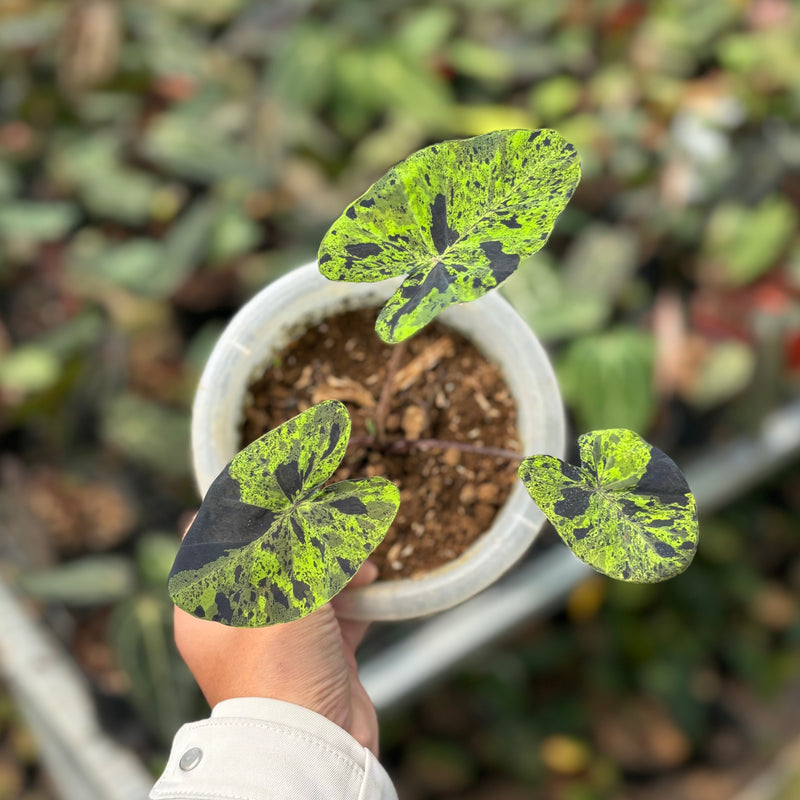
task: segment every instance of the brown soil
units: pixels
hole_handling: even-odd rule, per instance
[[[385,539],[372,556],[384,580],[418,576],[460,555],[486,530],[514,486],[519,459],[420,444],[429,439],[460,443],[459,447],[496,448],[519,451],[515,404],[497,367],[491,363],[464,337],[435,322],[404,344],[392,346],[382,343],[374,333],[375,308],[343,312],[308,330],[285,349],[250,387],[242,430],[242,446],[319,401],[341,399],[352,417],[351,438],[347,453],[333,480],[381,475],[395,482],[401,490],[400,510]],[[391,373],[391,391],[385,393],[385,446],[379,447],[373,437],[387,373]]]

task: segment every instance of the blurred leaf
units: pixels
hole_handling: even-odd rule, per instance
[[[103,317],[93,309],[79,314],[35,339],[21,345],[4,355],[0,355],[0,388],[10,393],[13,400],[25,399],[29,395],[46,391],[58,383],[64,375],[67,360],[82,353],[97,342],[104,329]]]
[[[663,770],[673,769],[686,762],[692,752],[691,744],[686,735],[675,723],[672,710],[648,695],[625,698],[621,707],[610,713],[598,714],[594,722],[596,730],[595,737],[601,750],[624,768],[639,773],[657,772]]]
[[[229,207],[221,212],[217,218],[213,233],[210,256],[212,261],[221,262],[244,254],[254,249],[261,242],[263,234],[261,226],[239,209],[235,207]]]
[[[755,373],[756,365],[756,355],[750,346],[735,340],[727,340],[712,343],[702,362],[696,367],[691,380],[684,385],[680,394],[690,403],[700,409],[712,408],[742,392],[750,383]]]
[[[573,409],[581,430],[622,427],[646,434],[657,408],[652,382],[654,359],[654,342],[651,335],[629,327],[619,327],[603,333],[579,339],[571,343],[557,363],[559,382],[567,404]]]
[[[161,591],[166,585],[169,574],[180,544],[179,535],[160,532],[148,532],[138,539],[136,549],[136,558],[139,570],[145,585]]]
[[[136,46],[129,48],[129,54],[138,67],[144,66],[158,77],[173,76],[191,77],[200,76],[208,67],[212,51],[208,46],[209,31],[183,21],[159,2],[137,3],[128,2],[125,9],[127,26],[137,40]],[[213,76],[209,75],[208,84],[219,78],[216,70]]]
[[[139,714],[162,745],[168,746],[177,729],[189,719],[195,718],[200,714],[201,702],[194,680],[180,658],[173,642],[172,627],[172,604],[161,598],[145,594],[128,601],[117,608],[111,620],[110,639],[118,663],[130,680],[130,697]]]
[[[59,4],[38,4],[36,8],[30,6],[25,14],[11,14],[3,18],[3,23],[0,27],[0,51],[12,51],[33,48],[43,45],[52,45],[61,24],[62,9],[58,8]]]
[[[798,24],[786,25],[767,30],[728,34],[718,43],[717,50],[720,60],[726,69],[742,74],[757,87],[768,84],[769,88],[788,87],[795,85],[797,75],[800,68],[800,57],[796,45]]]
[[[226,120],[224,105],[208,109],[208,98],[202,98],[198,101],[184,104],[161,114],[154,119],[145,132],[141,147],[144,154],[156,163],[175,174],[200,183],[209,183],[233,177],[243,178],[253,183],[259,183],[263,177],[262,169],[235,134],[240,125],[240,120]]]
[[[158,276],[166,263],[164,247],[153,239],[135,238],[116,246],[107,249],[95,265],[101,270],[104,278],[117,285],[144,295],[158,294],[153,288],[153,282],[158,280]]]
[[[531,105],[536,114],[547,124],[553,123],[574,110],[579,102],[583,91],[581,83],[570,76],[564,75],[559,75],[538,84],[531,93]]]
[[[193,271],[207,259],[214,235],[218,208],[216,202],[200,199],[175,221],[161,242],[143,237],[133,238],[117,245],[109,245],[102,233],[96,229],[85,228],[74,238],[69,249],[68,264],[76,278],[100,290],[104,283],[112,284],[145,297],[167,297],[179,287]],[[233,241],[219,243],[231,252],[254,240],[245,241],[241,231],[233,231]]]
[[[541,340],[550,341],[567,338],[589,333],[602,327],[610,315],[612,308],[610,301],[605,292],[583,292],[579,286],[575,286],[572,291],[568,291],[552,257],[545,253],[537,255],[523,262],[518,270],[501,285],[500,291],[519,313]]]
[[[426,65],[393,48],[372,47],[340,50],[334,63],[336,82],[332,108],[338,129],[354,139],[363,135],[377,116],[387,111],[408,116],[410,120],[423,125],[430,130],[442,125],[446,119],[445,110],[451,106],[450,92],[441,78]],[[365,74],[370,76],[369,82],[364,80]]]
[[[638,244],[636,235],[629,229],[597,223],[591,223],[584,227],[571,245],[562,262],[566,295],[570,297],[577,295],[605,296],[610,300],[614,299],[629,282],[638,265]]]
[[[0,357],[0,386],[4,390],[25,395],[31,393],[42,391],[49,388],[57,382],[61,374],[61,363],[55,355],[42,346],[33,344],[27,344],[17,348],[7,355]]]
[[[185,358],[185,364],[199,376],[204,366],[224,329],[224,323],[214,321],[207,323],[197,331],[188,346]]]
[[[18,191],[21,184],[19,177],[10,164],[0,160],[0,201],[12,198]]]
[[[457,22],[456,10],[440,4],[417,7],[408,13],[407,17],[401,21],[399,29],[396,34],[396,39],[399,49],[415,59],[423,59],[430,58],[441,52]]]
[[[505,105],[471,104],[459,104],[454,106],[443,121],[446,131],[453,135],[468,136],[484,134],[497,130],[521,128],[525,129],[537,127],[536,119],[529,113],[521,109]]]
[[[48,201],[29,201],[17,200],[0,205],[0,236],[10,239],[18,238],[39,241],[52,241],[63,237],[78,221],[78,211],[74,204],[68,202]]]
[[[159,293],[166,294],[178,287],[207,256],[213,229],[214,221],[219,211],[214,200],[202,199],[196,202],[174,223],[165,239],[165,267],[157,284]]]
[[[608,107],[615,108],[627,108],[634,104],[641,89],[637,77],[630,69],[628,65],[617,62],[613,62],[609,64],[601,64],[593,75],[589,83],[588,89],[596,105],[602,108]],[[664,91],[663,83],[657,83],[658,91]],[[651,82],[648,86],[653,91]]]
[[[105,440],[132,460],[167,476],[180,477],[187,475],[189,470],[189,419],[187,413],[162,406],[132,394],[125,394],[113,399],[105,410],[103,422],[103,433]]]
[[[604,152],[611,147],[608,135],[598,115],[594,113],[577,113],[564,118],[559,122],[558,129],[561,134],[575,145],[577,151],[581,154],[582,174],[588,177],[597,177],[603,162]]]
[[[562,735],[552,735],[545,738],[540,746],[539,757],[546,768],[560,775],[575,775],[585,770],[590,763],[591,753],[585,742],[570,736]]]
[[[92,295],[101,295],[105,287],[113,285],[144,296],[162,296],[163,270],[171,264],[166,257],[165,247],[154,240],[143,238],[133,238],[117,245],[109,245],[100,231],[85,227],[73,240],[68,252],[67,264],[76,283],[89,289]]]
[[[506,50],[497,47],[493,47],[474,40],[462,38],[454,41],[446,51],[447,58],[458,73],[480,80],[490,82],[506,82],[513,74],[513,65]]]
[[[313,20],[309,20],[290,30],[282,42],[280,48],[268,65],[267,78],[272,89],[289,108],[318,109],[329,97],[333,84],[336,53],[341,44],[338,40],[338,31]]]
[[[217,24],[228,20],[238,11],[246,6],[250,0],[205,0],[201,4],[188,0],[160,0],[161,4],[168,9],[176,13],[181,14],[206,24]]]
[[[105,330],[105,323],[103,315],[96,309],[89,308],[45,333],[36,340],[36,344],[42,347],[59,359],[64,360],[83,352],[98,342]]]
[[[795,231],[798,215],[793,205],[786,199],[777,195],[768,197],[758,206],[751,208],[731,202],[720,203],[713,211],[706,230],[703,252],[707,262],[703,271],[723,277],[726,283],[736,286],[748,284],[773,267]]]
[[[149,174],[124,164],[120,156],[122,141],[109,133],[101,133],[91,136],[78,138],[59,144],[53,151],[50,167],[56,180],[64,184],[76,186],[78,193],[90,212],[100,217],[109,218],[131,225],[140,225],[150,217],[154,197],[160,182]]]
[[[78,606],[106,604],[120,600],[130,595],[135,583],[135,575],[132,564],[127,557],[112,555],[87,556],[64,563],[49,569],[21,575],[19,581],[22,590],[30,596],[40,600]]]
[[[96,90],[89,93],[82,94],[75,100],[78,113],[83,121],[90,124],[111,123],[118,123],[122,121],[133,121],[140,109],[141,98],[136,95],[119,91],[102,91]]]

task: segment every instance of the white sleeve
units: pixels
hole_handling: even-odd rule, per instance
[[[286,702],[261,698],[238,698],[218,703],[209,719],[184,725],[175,735],[167,766],[150,793],[151,800],[287,800],[317,798],[336,800],[397,800],[397,794],[386,772],[372,753],[330,720],[312,711]]]

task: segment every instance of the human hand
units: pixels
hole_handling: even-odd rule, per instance
[[[355,653],[369,624],[340,618],[336,613],[337,597],[303,619],[263,628],[236,628],[197,618],[176,607],[174,613],[174,634],[177,647],[211,707],[226,699],[241,697],[264,697],[290,702],[312,710],[326,717],[345,730],[377,756],[378,750],[378,727],[375,709],[358,677]],[[344,590],[372,582],[378,575],[378,567],[367,561]]]

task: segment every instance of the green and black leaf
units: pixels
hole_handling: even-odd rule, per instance
[[[580,180],[580,164],[575,148],[554,131],[502,130],[468,139],[443,142],[418,151],[394,167],[348,207],[326,234],[319,249],[319,269],[329,279],[359,282],[374,281],[405,275],[403,283],[382,309],[376,323],[376,331],[385,342],[394,343],[410,337],[451,304],[475,300],[496,287],[517,269],[520,260],[536,253],[545,243]]]
[[[596,570],[613,578],[632,582],[651,583],[668,579],[684,571],[692,561],[697,548],[698,525],[695,499],[682,472],[670,458],[632,431],[621,429],[588,432],[579,438],[580,466],[574,466],[552,456],[540,455],[525,459],[519,469],[519,474],[529,493],[567,545],[578,557]]]
[[[399,489],[384,478],[350,480],[324,486],[342,460],[350,436],[350,417],[339,401],[326,401],[311,408],[257,439],[236,455],[210,487],[195,520],[184,539],[170,573],[169,592],[176,605],[197,617],[239,627],[259,627],[302,618],[331,599],[344,587],[383,538],[399,507]]]

